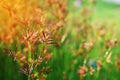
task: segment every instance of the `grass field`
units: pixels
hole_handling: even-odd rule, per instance
[[[83,8],[75,8],[73,4],[74,4],[73,1],[75,0],[69,0],[68,6],[68,10],[67,21],[63,28],[60,30],[60,34],[62,34],[63,40],[61,40],[57,41],[61,43],[60,44],[59,48],[53,45],[49,45],[50,48],[48,52],[52,53],[52,59],[47,62],[47,65],[46,63],[42,63],[43,66],[50,66],[50,70],[48,74],[45,73],[46,80],[119,80],[120,78],[119,73],[120,75],[120,43],[120,39],[119,35],[120,31],[119,25],[120,27],[120,15],[119,17],[120,11],[120,5],[109,3],[103,1],[99,1],[95,4],[94,9],[90,9],[92,13],[87,19],[86,17],[81,15],[81,12]],[[17,63],[10,57],[3,52],[3,48],[8,44],[4,44],[1,40],[0,43],[0,80],[27,80],[27,76],[19,72],[19,67]],[[14,50],[15,44],[14,42],[10,47],[9,45],[10,49]],[[114,39],[116,41],[117,39],[117,44],[114,43]],[[102,33],[105,36],[101,36]],[[40,52],[40,50],[39,50],[35,52]],[[88,21],[84,21],[84,19],[86,20]],[[43,80],[45,79],[41,79],[39,80]],[[40,46],[38,49],[41,48]],[[99,35],[100,32],[100,37]]]

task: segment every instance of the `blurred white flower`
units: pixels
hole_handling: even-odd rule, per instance
[[[74,5],[76,8],[80,7],[82,3],[81,0],[75,0]]]

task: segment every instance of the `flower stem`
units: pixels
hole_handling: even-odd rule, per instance
[[[28,62],[30,62],[31,58],[31,46],[29,42],[28,43]]]

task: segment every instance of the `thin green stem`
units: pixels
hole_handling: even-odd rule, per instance
[[[29,67],[30,67],[29,63],[31,59],[31,45],[28,41],[28,63]],[[31,74],[28,75],[28,80],[30,80]]]
[[[30,80],[30,76],[32,75],[28,75],[28,80]]]
[[[31,59],[31,45],[28,41],[28,63]]]

